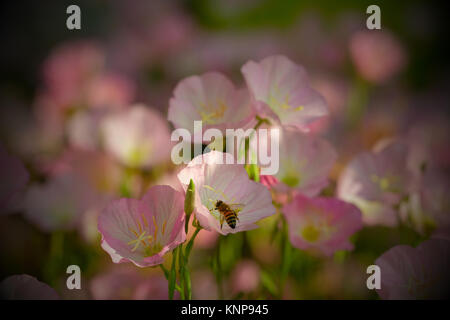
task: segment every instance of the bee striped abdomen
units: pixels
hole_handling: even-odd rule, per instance
[[[236,223],[237,219],[236,214],[233,210],[228,210],[223,213],[225,218],[225,220],[229,226],[233,229],[236,227]]]
[[[215,205],[215,207],[220,213],[221,223],[220,227],[222,228],[222,224],[225,219],[226,223],[231,227],[229,228],[235,229],[237,220],[238,220],[237,213],[238,215],[237,211],[233,210],[229,205],[224,202],[220,200],[218,200]]]

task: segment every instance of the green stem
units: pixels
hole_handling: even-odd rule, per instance
[[[282,239],[281,243],[282,259],[281,272],[280,283],[280,287],[279,294],[281,299],[284,289],[285,283],[291,267],[292,259],[292,250],[289,239],[287,223],[285,219],[282,219]]]
[[[58,277],[62,267],[63,262],[64,242],[64,233],[60,231],[56,231],[51,234],[50,242],[50,246],[47,267],[45,268],[45,272],[47,280],[50,285],[55,286],[56,284],[56,280]]]
[[[183,251],[183,244],[175,248],[172,253],[172,263],[170,273],[161,263],[160,267],[169,283],[169,299],[172,300],[173,296],[174,290],[180,291],[180,298],[183,300],[188,299],[188,300],[192,299],[192,293],[190,272],[188,267],[189,258],[195,239],[199,232],[202,228],[198,226]],[[178,259],[178,272],[179,284],[178,286],[176,280],[177,276],[177,272],[176,267],[177,261]]]
[[[219,236],[216,253],[216,278],[218,289],[218,296],[220,300],[224,299],[224,294],[222,278],[222,274],[221,257],[221,247],[222,237]]]
[[[194,233],[186,246],[185,250],[185,254],[186,266],[188,263],[189,258],[194,242],[196,237],[201,229],[201,227],[197,227]]]
[[[183,246],[181,245],[179,246],[178,255],[178,259],[179,269],[178,271],[180,283],[181,292],[180,292],[182,301],[183,299],[184,301],[186,297],[185,290],[184,265],[185,262],[183,254]]]
[[[166,269],[163,264],[161,264],[159,265],[163,272],[166,279],[167,280],[169,280],[169,276],[170,276],[169,270]]]
[[[172,255],[172,260],[171,269],[169,275],[168,284],[168,288],[169,300],[173,300],[174,292],[176,284],[176,267],[177,253],[178,247],[177,247],[173,250]]]

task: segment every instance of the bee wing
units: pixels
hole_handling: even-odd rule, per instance
[[[236,203],[231,203],[233,204],[229,204],[229,206],[230,208],[235,209],[241,210],[244,206],[244,204]]]

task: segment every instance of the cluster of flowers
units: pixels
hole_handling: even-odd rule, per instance
[[[357,155],[347,166],[339,177],[335,197],[322,195],[329,184],[328,178],[337,159],[337,153],[330,143],[317,135],[314,130],[329,112],[325,99],[311,87],[305,69],[283,56],[270,56],[258,62],[249,61],[241,69],[246,84],[245,88],[238,88],[222,74],[214,72],[186,78],[177,85],[169,104],[168,120],[177,128],[184,128],[193,132],[194,121],[202,120],[205,129],[217,129],[275,127],[280,129],[280,170],[273,176],[258,176],[258,170],[249,175],[249,167],[238,164],[225,164],[219,160],[231,155],[216,150],[192,159],[188,165],[175,170],[175,174],[156,178],[156,186],[145,179],[155,167],[166,166],[170,159],[170,134],[168,122],[156,110],[140,104],[133,105],[134,90],[127,80],[105,71],[102,55],[91,46],[82,46],[75,57],[72,49],[62,48],[46,67],[45,88],[36,105],[39,137],[35,143],[48,152],[39,158],[39,169],[50,177],[45,183],[28,186],[29,174],[21,162],[0,149],[0,168],[3,181],[0,196],[0,205],[6,213],[21,209],[29,219],[46,231],[67,230],[79,227],[86,238],[92,241],[97,235],[96,220],[102,237],[102,247],[116,263],[130,262],[140,267],[162,265],[166,254],[186,244],[183,255],[188,257],[195,235],[188,241],[187,236],[191,211],[196,230],[205,229],[224,235],[256,228],[259,220],[278,213],[287,223],[291,244],[297,248],[331,257],[337,250],[352,250],[353,245],[349,238],[364,226],[378,225],[393,226],[405,224],[426,235],[438,227],[432,238],[415,249],[407,246],[394,247],[376,261],[384,273],[380,295],[384,298],[442,295],[443,287],[435,284],[437,280],[443,283],[449,250],[448,235],[448,183],[441,171],[432,146],[433,137],[426,136],[426,130],[413,131],[410,136],[379,143],[373,151]],[[237,216],[235,226],[228,224],[218,206],[219,201],[226,204]],[[68,142],[72,147],[55,161],[51,156],[56,146]],[[250,141],[250,153],[254,152],[256,141]],[[33,281],[27,278],[19,278],[28,284]],[[118,193],[127,198],[115,199]]]
[[[353,248],[348,237],[362,227],[361,214],[356,206],[337,199],[316,197],[327,184],[327,177],[337,154],[328,142],[303,132],[309,130],[308,125],[328,113],[324,99],[310,87],[304,69],[283,56],[271,56],[257,63],[250,60],[242,69],[248,89],[235,89],[231,82],[219,73],[210,73],[185,79],[175,89],[169,108],[169,119],[176,127],[191,128],[194,120],[202,120],[206,126],[224,128],[246,127],[256,120],[256,116],[260,119],[267,119],[269,123],[284,128],[280,165],[281,169],[274,179],[281,182],[268,186],[251,180],[243,165],[235,164],[221,164],[220,157],[231,156],[220,151],[213,151],[201,156],[203,161],[195,159],[177,174],[185,192],[192,180],[195,186],[195,217],[201,227],[224,234],[254,229],[258,220],[276,213],[269,190],[289,189],[292,193],[288,202],[281,210],[288,221],[290,236],[293,245],[302,249],[316,249],[327,255],[333,254],[336,250]],[[162,263],[162,256],[186,240],[184,225],[184,193],[166,186],[153,186],[140,200],[123,199],[112,202],[99,216],[99,229],[103,236],[102,247],[109,252],[115,262],[130,261],[139,266],[150,266]],[[239,206],[236,226],[227,225],[216,205],[219,200],[231,207],[234,203]]]

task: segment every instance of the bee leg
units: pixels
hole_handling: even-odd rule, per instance
[[[220,215],[220,228],[222,231],[222,228],[224,220],[224,216],[222,215]]]

